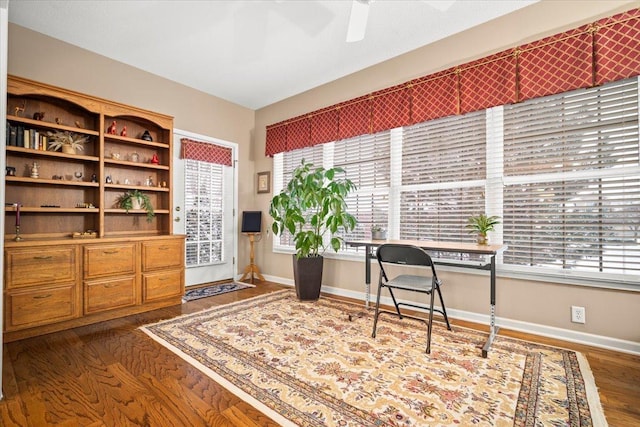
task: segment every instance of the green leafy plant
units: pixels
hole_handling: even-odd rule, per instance
[[[141,208],[145,210],[147,218],[147,222],[151,222],[155,215],[153,206],[148,195],[139,190],[135,189],[134,190],[130,190],[119,196],[116,200],[117,205],[128,213],[129,211],[134,209],[134,200],[139,202]]]
[[[75,151],[82,151],[84,148],[83,144],[84,144],[88,141],[87,137],[82,135],[78,135],[72,132],[66,131],[58,131],[54,132],[48,132],[47,134],[50,140],[49,145],[48,143],[49,150],[56,151],[61,149],[65,146],[70,147]]]
[[[357,221],[354,216],[348,213],[345,199],[350,192],[356,189],[355,184],[346,177],[338,178],[337,175],[345,173],[344,169],[338,167],[327,169],[321,167],[315,168],[312,163],[307,163],[303,160],[300,166],[296,168],[290,181],[284,189],[271,200],[269,213],[274,220],[272,227],[274,234],[278,235],[287,230],[292,234],[295,242],[297,258],[320,256],[327,248],[324,241],[324,237],[328,232],[331,237],[329,244],[335,251],[339,250],[343,239],[335,235],[340,230],[347,232],[354,229]]]
[[[488,231],[493,231],[496,225],[500,224],[500,217],[496,216],[488,216],[485,214],[479,214],[481,215],[469,217],[467,226],[465,227],[469,229],[468,233],[477,233],[481,238],[477,241],[482,244],[486,244],[486,239]]]

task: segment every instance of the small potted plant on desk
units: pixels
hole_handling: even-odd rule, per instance
[[[292,235],[295,242],[296,252],[293,256],[293,265],[296,293],[299,300],[317,300],[320,295],[322,280],[323,258],[322,253],[326,250],[324,236],[329,235],[329,244],[337,253],[344,239],[334,234],[340,230],[347,232],[354,229],[356,225],[356,218],[347,212],[346,198],[349,192],[357,188],[349,178],[337,176],[344,174],[344,170],[338,167],[327,169],[320,167],[316,168],[303,160],[293,173],[291,180],[284,189],[271,200],[269,213],[274,220],[272,228],[275,235],[288,231]]]
[[[133,189],[126,192],[118,197],[116,201],[117,205],[128,213],[131,210],[137,210],[144,209],[146,212],[147,222],[151,222],[155,215],[153,206],[148,195],[137,189]]]
[[[387,230],[384,228],[378,225],[373,225],[371,228],[371,236],[372,240],[386,240],[387,238]]]
[[[477,243],[480,245],[488,245],[488,238],[487,234],[489,231],[493,231],[496,225],[500,224],[499,217],[497,216],[488,216],[485,214],[479,214],[481,215],[469,217],[467,226],[465,227],[469,229],[469,234],[476,233],[477,235]]]

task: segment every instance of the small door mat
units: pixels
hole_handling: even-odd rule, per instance
[[[202,298],[218,295],[243,289],[256,286],[254,285],[236,282],[226,283],[219,284],[187,290],[181,301],[186,302],[196,300]]]

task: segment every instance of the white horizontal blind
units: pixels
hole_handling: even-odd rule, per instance
[[[339,236],[352,240],[371,239],[371,226],[377,225],[386,229],[388,225],[389,207],[389,189],[391,176],[390,163],[390,131],[386,130],[372,135],[364,135],[336,142],[334,146],[333,167],[342,167],[346,172],[346,177],[353,181],[357,188],[355,192],[351,193],[346,200],[349,212],[357,218],[357,228],[347,234],[338,233]],[[348,251],[357,251],[353,248],[342,248]]]
[[[400,226],[399,239],[457,241],[471,241],[476,238],[466,233],[465,226],[469,216],[485,212],[486,146],[486,123],[484,110],[460,116],[444,118],[418,124],[404,128],[401,161],[401,165],[394,165],[401,173],[399,221]]]
[[[323,167],[323,145],[317,145],[312,147],[308,147],[283,153],[282,156],[282,188],[274,188],[275,192],[286,188],[293,175],[293,171],[301,164],[303,160],[307,163],[311,163],[316,167]],[[295,243],[291,234],[286,230],[281,233],[278,239],[276,239],[277,245],[291,248],[295,248]]]
[[[223,233],[223,165],[186,159],[185,164],[185,200],[186,266],[190,267],[206,265],[222,261],[224,257],[222,243],[224,238]]]
[[[583,89],[504,107],[504,213],[503,238],[510,248],[504,255],[504,264],[543,268],[629,274],[640,272],[640,178],[638,123],[638,85],[636,78],[612,83],[597,88]]]

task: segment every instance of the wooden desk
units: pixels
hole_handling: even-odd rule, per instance
[[[388,243],[411,245],[420,247],[428,251],[438,251],[456,253],[478,254],[483,255],[490,256],[490,262],[485,264],[465,263],[459,263],[444,261],[440,261],[434,258],[434,263],[440,265],[449,265],[464,268],[478,269],[490,271],[490,334],[482,350],[482,356],[486,358],[495,336],[498,332],[500,328],[495,325],[495,310],[496,294],[495,283],[496,279],[495,264],[495,256],[507,249],[507,245],[481,245],[465,243],[451,242],[427,241],[405,240],[358,240],[356,241],[347,241],[346,244],[353,247],[365,247],[365,278],[366,292],[365,301],[367,308],[369,307],[371,276],[371,269],[370,260],[376,260],[375,248],[383,244]]]

